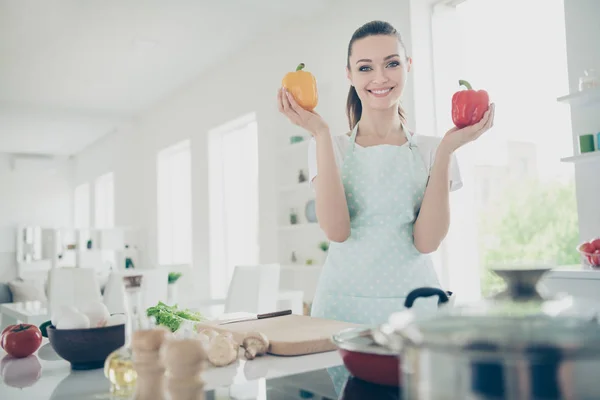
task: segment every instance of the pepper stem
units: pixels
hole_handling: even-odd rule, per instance
[[[472,86],[465,80],[459,80],[459,86],[464,86],[469,90],[473,89],[472,88]]]
[[[298,71],[302,70],[305,66],[305,64],[303,63],[301,63],[297,66],[296,71]]]

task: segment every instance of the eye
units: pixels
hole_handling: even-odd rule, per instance
[[[363,72],[370,71],[371,69],[371,67],[367,65],[363,65],[359,67],[359,71]]]
[[[396,67],[400,65],[400,62],[395,60],[396,61],[391,61],[387,66],[392,68]]]

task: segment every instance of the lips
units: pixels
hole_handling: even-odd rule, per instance
[[[394,88],[395,87],[390,87],[388,88],[374,89],[368,90],[369,93],[376,97],[384,97],[388,95]]]

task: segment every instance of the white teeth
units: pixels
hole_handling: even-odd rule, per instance
[[[382,90],[371,90],[372,93],[379,94],[383,94],[387,93],[391,90],[389,87],[388,89]]]

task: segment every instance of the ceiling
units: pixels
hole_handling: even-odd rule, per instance
[[[303,0],[300,8],[291,0],[132,0],[128,1],[92,0],[51,0],[41,1],[19,0],[0,0],[0,152],[73,155],[111,131],[119,122],[136,114],[200,75],[203,70],[247,43],[258,35],[278,28],[293,17],[303,17],[321,11],[330,0]]]

